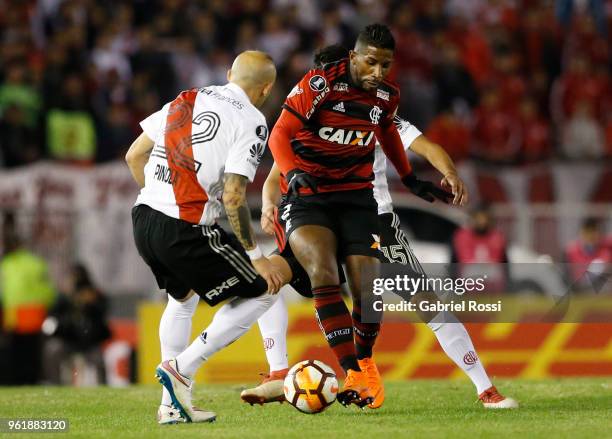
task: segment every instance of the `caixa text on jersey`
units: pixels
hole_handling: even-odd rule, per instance
[[[368,146],[374,137],[374,131],[344,130],[346,129],[327,127],[321,127],[318,132],[319,137],[330,142],[347,145]]]

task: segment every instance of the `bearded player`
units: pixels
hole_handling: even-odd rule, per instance
[[[426,315],[428,326],[432,329],[445,353],[464,371],[474,384],[480,400],[485,408],[515,408],[519,406],[512,398],[504,398],[492,384],[476,353],[474,346],[464,326],[451,313],[444,315],[437,315],[430,319]],[[251,403],[264,403],[284,400],[283,381],[288,369],[286,341],[287,311],[281,297],[258,321],[271,371],[259,386],[243,391],[241,396],[244,401]],[[374,174],[374,196],[378,205],[380,233],[380,245],[384,262],[406,264],[417,274],[425,274],[409,246],[407,237],[400,227],[399,219],[394,212],[386,178],[386,159],[378,144],[375,151]],[[441,146],[429,141],[415,126],[397,116],[395,120],[405,149],[410,149],[427,160],[443,175],[442,186],[452,191],[454,205],[466,205],[468,198],[468,193],[451,159]],[[281,196],[279,169],[274,165],[264,185],[261,223],[265,232],[272,235],[279,231],[275,223],[274,212]],[[376,400],[369,406],[379,408],[384,400],[384,388],[375,386],[381,380],[376,366],[371,359],[371,349],[369,355],[358,360],[360,367],[365,370],[371,382],[370,388],[376,392]],[[343,47],[335,45],[324,48],[315,55],[315,66],[321,68],[326,64],[347,57],[349,52]],[[359,330],[359,316],[353,313],[353,320],[356,342],[360,343]],[[417,295],[422,299],[431,300],[431,296]]]

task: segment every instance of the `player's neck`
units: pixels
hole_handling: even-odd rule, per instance
[[[240,81],[230,81],[231,84],[233,84],[242,90],[249,100],[254,107],[259,107],[259,102],[261,94],[260,90],[247,84]]]

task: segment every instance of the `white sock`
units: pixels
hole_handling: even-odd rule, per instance
[[[199,301],[199,296],[195,293],[191,298],[184,302],[180,302],[168,295],[168,303],[162,315],[159,326],[159,334],[161,350],[161,357],[163,361],[173,358],[185,350],[188,345],[190,337],[192,324],[192,318]],[[171,405],[171,396],[163,385],[161,405]]]
[[[493,385],[492,384],[477,354],[470,337],[463,324],[457,320],[455,316],[449,313],[443,313],[441,312],[427,325],[432,329],[445,353],[463,370],[475,385],[478,395]]]
[[[257,320],[263,341],[266,356],[269,366],[271,372],[288,368],[287,339],[288,316],[287,311],[283,297],[279,295],[277,300],[270,309],[269,309]]]
[[[192,343],[187,349],[177,356],[177,365],[180,373],[190,378],[194,376],[200,365],[215,353],[231,343],[247,332],[254,322],[275,303],[279,295],[264,294],[255,298],[236,298],[222,306],[215,314],[212,322]]]

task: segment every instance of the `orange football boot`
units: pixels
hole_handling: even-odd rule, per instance
[[[366,374],[368,386],[374,398],[373,402],[367,405],[371,408],[374,409],[380,408],[384,404],[385,395],[383,383],[379,371],[372,357],[367,357],[358,361],[359,365],[362,371]]]
[[[362,408],[371,403],[374,399],[372,393],[368,387],[368,382],[367,375],[362,371],[356,371],[349,368],[344,383],[343,390],[337,394],[337,399],[342,405],[347,406],[351,404],[355,404]]]

